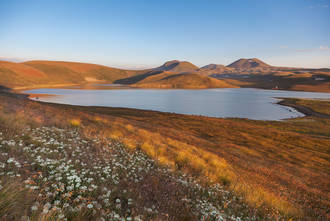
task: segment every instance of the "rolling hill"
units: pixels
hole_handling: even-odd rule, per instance
[[[112,68],[100,65],[83,63],[73,62],[51,61],[32,61],[19,63],[0,61],[0,85],[16,89],[32,87],[55,86],[74,84],[81,84],[93,82],[112,82],[118,79],[125,78],[145,72],[146,71],[140,71],[123,70],[115,68]]]
[[[194,73],[173,74],[168,72],[164,72],[150,77],[131,85],[135,87],[146,88],[188,88],[193,89],[214,88],[231,88],[236,87],[224,81]]]

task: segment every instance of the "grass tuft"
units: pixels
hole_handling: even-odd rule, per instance
[[[69,122],[71,126],[75,128],[79,128],[81,125],[81,120],[79,119],[71,119]]]

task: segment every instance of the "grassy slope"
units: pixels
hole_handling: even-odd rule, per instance
[[[71,119],[79,120],[81,131],[88,136],[109,137],[119,139],[132,149],[141,149],[159,162],[187,172],[197,177],[207,177],[228,187],[243,197],[245,201],[257,208],[272,207],[275,217],[277,209],[285,214],[302,218],[325,219],[329,218],[327,211],[330,205],[328,190],[330,184],[328,179],[329,175],[330,120],[309,117],[282,122],[272,122],[237,119],[221,119],[173,114],[150,111],[142,111],[131,109],[93,107],[75,107],[66,105],[44,104],[0,96],[2,113],[10,113],[25,120],[27,125],[31,120],[43,125],[63,125]],[[25,121],[18,121],[21,125]]]
[[[1,85],[13,88],[24,87],[35,87],[49,85],[47,86],[66,84],[80,84],[87,83],[90,81],[95,81],[112,82],[118,79],[127,77],[142,73],[144,71],[133,71],[117,69],[99,65],[82,63],[51,61],[31,61],[22,63],[4,62],[0,61],[0,85]]]
[[[0,85],[7,86],[7,87],[20,86],[26,85],[39,84],[43,83],[47,79],[46,74],[36,69],[26,65],[22,64],[15,63],[9,62],[2,62],[1,60],[0,65]]]
[[[91,64],[83,63],[67,62],[35,61],[34,61],[24,63],[33,67],[40,70],[44,71],[45,73],[49,73],[56,76],[56,74],[61,74],[61,72],[55,69],[62,68],[66,70],[70,73],[74,72],[74,75],[68,80],[73,81],[77,78],[81,78],[89,77],[94,78],[99,80],[103,80],[108,82],[112,82],[118,79],[128,77],[145,71],[133,71],[107,67],[106,66]],[[59,78],[65,77],[66,76],[60,75]]]

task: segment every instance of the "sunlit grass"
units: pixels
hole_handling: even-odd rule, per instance
[[[81,120],[79,119],[72,119],[69,121],[71,125],[72,126],[77,128],[80,127],[81,123]]]

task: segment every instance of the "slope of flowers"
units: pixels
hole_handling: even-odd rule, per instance
[[[53,127],[42,127],[33,129],[27,129],[23,133],[8,137],[5,133],[0,131],[0,216],[5,220],[49,220],[53,219],[66,220],[204,220],[254,220],[265,219],[271,217],[260,217],[257,212],[245,205],[242,201],[229,191],[218,185],[203,185],[193,178],[181,173],[174,172],[167,168],[161,167],[139,150],[131,151],[119,142],[114,140],[87,139],[81,136],[77,130],[71,129],[66,130]]]

